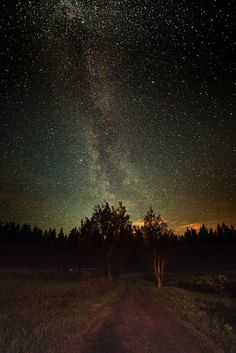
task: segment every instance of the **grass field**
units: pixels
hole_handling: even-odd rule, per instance
[[[67,336],[81,329],[84,321],[96,310],[102,306],[111,302],[119,295],[123,288],[122,282],[118,282],[111,284],[104,278],[92,279],[90,278],[78,280],[63,280],[55,275],[53,280],[53,273],[47,276],[46,272],[38,272],[0,271],[0,353],[35,353],[60,352],[60,348],[64,340]]]
[[[156,300],[161,301],[183,319],[188,322],[207,337],[210,337],[228,353],[236,353],[236,300],[226,295],[202,292],[172,286],[156,289],[152,282],[144,280],[141,277],[130,275],[111,284],[106,278],[79,278],[74,274],[60,274],[48,271],[32,271],[0,270],[0,353],[59,353],[65,339],[81,330],[86,319],[93,319],[93,313],[104,305],[111,303],[123,292],[125,285],[129,280],[129,299],[131,303],[137,295],[143,292],[148,299],[147,293]]]
[[[158,290],[148,281],[143,281],[139,285],[141,289],[146,292],[148,291],[156,300],[161,301],[177,313],[182,318],[193,326],[207,337],[211,337],[218,345],[222,347],[225,353],[236,353],[236,301],[234,298],[224,295],[206,293],[174,287],[165,287]]]

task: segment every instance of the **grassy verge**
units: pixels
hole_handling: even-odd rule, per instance
[[[229,296],[236,298],[236,277],[234,272],[228,272],[218,273],[214,272],[196,273],[185,273],[169,273],[166,279],[166,283],[171,286],[192,290],[214,294],[217,294]]]
[[[34,278],[27,278],[8,278],[0,279],[0,351],[6,353],[47,353],[59,352],[63,341],[68,334],[72,334],[80,329],[84,321],[98,308],[115,300],[122,290],[123,286],[121,282],[110,284],[105,278],[93,279],[86,279],[78,281],[69,280],[65,281],[53,279],[48,280]]]
[[[198,331],[203,333],[206,337],[210,337],[220,346],[221,346],[226,353],[236,353],[236,300],[229,297],[202,293],[174,287],[167,287],[160,289],[156,289],[150,282],[144,281],[142,283],[142,290],[148,291],[153,298],[160,300],[168,306],[176,311],[180,317],[192,324]]]

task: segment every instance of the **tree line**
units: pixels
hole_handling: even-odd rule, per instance
[[[162,287],[164,280],[164,275],[168,267],[170,271],[187,270],[192,270],[196,271],[218,269],[236,269],[234,256],[236,248],[236,232],[234,226],[218,225],[215,230],[207,229],[203,224],[198,231],[194,229],[187,229],[183,235],[177,236],[167,225],[160,214],[156,214],[151,207],[144,217],[144,225],[141,227],[133,226],[125,206],[121,203],[116,207],[106,202],[95,207],[91,217],[81,221],[80,227],[74,227],[67,236],[62,229],[57,233],[55,228],[43,231],[37,226],[32,227],[28,224],[20,225],[13,222],[0,222],[0,264],[4,265],[31,266],[57,266],[62,269],[72,265],[79,269],[86,267],[92,267],[101,272],[106,273],[111,281],[123,271],[140,271],[154,274],[155,283],[157,287]]]

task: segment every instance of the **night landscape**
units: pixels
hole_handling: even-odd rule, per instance
[[[236,227],[236,190],[235,41],[233,36],[235,29],[234,2],[219,0],[165,0],[12,0],[3,0],[0,25],[1,31],[0,214],[0,353],[236,353]]]

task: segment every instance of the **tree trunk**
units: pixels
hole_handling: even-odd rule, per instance
[[[157,288],[161,288],[162,287],[161,274],[161,261],[159,258],[157,261]]]
[[[112,282],[113,278],[112,279],[112,274],[111,269],[110,271],[109,269],[107,273],[109,281]]]
[[[163,287],[164,277],[165,264],[165,260],[162,259],[161,262],[161,287]]]
[[[113,244],[108,251],[106,257],[108,258],[106,259],[107,265],[106,263],[107,269],[107,275],[110,282],[112,282],[112,265],[113,249]]]
[[[155,258],[154,261],[154,269],[155,273],[156,285],[157,288],[161,288],[161,263],[159,259]]]
[[[153,262],[154,267],[155,277],[155,284],[157,287],[158,282],[158,278],[157,267],[157,261],[155,257],[154,259],[154,264]]]
[[[163,286],[164,273],[165,265],[165,260],[155,257],[154,260],[154,266],[156,287],[158,288],[162,288]]]

